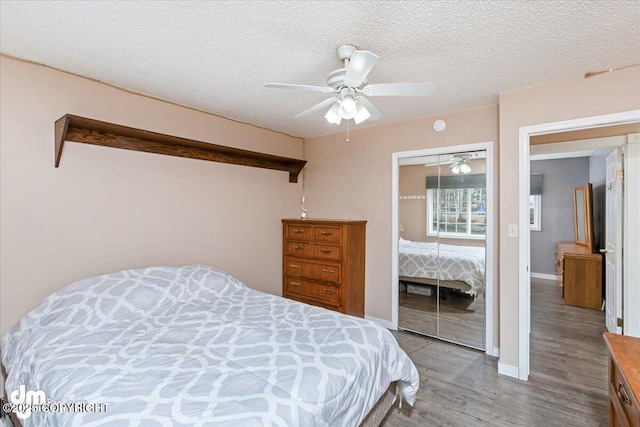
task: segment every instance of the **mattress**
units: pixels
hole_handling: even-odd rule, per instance
[[[410,404],[414,403],[419,381],[416,368],[388,330],[370,321],[346,315],[256,291],[220,270],[198,265],[177,268],[161,267],[125,271],[83,280],[53,293],[8,332],[2,342],[2,360],[8,372],[6,387],[8,393],[24,385],[27,390],[42,390],[51,401],[83,401],[95,406],[106,405],[105,411],[18,414],[24,426],[223,426],[358,425],[394,380],[402,397]]]
[[[399,276],[429,279],[435,279],[451,281],[461,281],[467,283],[471,288],[469,292],[475,294],[485,289],[485,247],[460,246],[455,245],[439,244],[435,242],[416,242],[400,239],[399,246]]]

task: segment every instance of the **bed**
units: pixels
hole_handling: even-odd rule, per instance
[[[440,286],[458,290],[475,296],[484,291],[485,287],[485,247],[462,246],[442,244],[434,242],[417,242],[406,240],[401,238],[399,242],[399,279],[404,281],[434,285],[439,282]]]
[[[23,426],[244,426],[335,425],[352,426],[381,421],[380,413],[370,414],[374,407],[387,406],[396,398],[391,389],[395,385],[401,398],[413,406],[419,382],[417,370],[389,331],[373,322],[256,291],[220,270],[201,265],[176,268],[160,267],[125,271],[82,280],[52,294],[8,332],[2,342],[2,361],[7,370],[6,390],[42,390],[52,401],[73,401],[80,399],[94,406],[94,412],[28,413],[18,414]]]

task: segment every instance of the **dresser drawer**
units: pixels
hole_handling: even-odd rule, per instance
[[[290,239],[301,240],[311,240],[313,235],[311,226],[307,225],[287,224],[285,234],[286,238]]]
[[[323,242],[342,243],[342,228],[334,226],[313,226],[313,239],[316,241]]]
[[[313,258],[332,260],[336,261],[340,261],[341,257],[341,246],[336,246],[321,244],[313,244]]]
[[[289,292],[299,294],[303,294],[303,283],[304,281],[298,278],[285,277],[285,292]]]
[[[341,282],[341,266],[338,264],[318,263],[291,258],[286,257],[285,260],[284,271],[286,275],[300,277],[322,281],[330,282],[340,284]]]
[[[611,359],[610,364],[610,378],[609,391],[611,403],[616,409],[616,415],[626,421],[629,426],[640,426],[640,409],[629,387],[615,362]]]
[[[301,295],[292,293],[285,293],[284,297],[297,301],[311,305],[331,310],[341,312],[341,305],[335,305],[305,297]]]
[[[314,282],[306,282],[306,280],[303,284],[304,295],[316,299],[322,300],[330,304],[339,305],[340,301],[340,286],[329,284],[320,283]]]
[[[286,241],[285,246],[285,254],[287,255],[305,257],[312,257],[312,247],[311,243],[300,242],[294,241]]]
[[[340,293],[340,286],[331,284],[303,280],[293,277],[286,277],[285,282],[285,291],[297,294],[307,298],[311,298],[321,300],[332,305],[339,305],[341,296]]]

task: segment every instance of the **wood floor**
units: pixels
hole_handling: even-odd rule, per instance
[[[464,344],[478,348],[484,348],[485,332],[485,303],[484,296],[480,295],[475,299],[470,295],[441,288],[440,297],[434,287],[430,287],[434,292],[429,296],[405,292],[399,293],[399,313],[398,324],[400,328],[435,336],[451,341]]]
[[[399,344],[413,360],[420,374],[420,387],[414,409],[404,404],[401,410],[394,406],[383,422],[383,426],[547,426],[606,426],[608,421],[607,368],[607,350],[601,334],[605,331],[603,311],[565,305],[561,296],[561,289],[552,281],[532,278],[531,373],[529,381],[525,382],[497,374],[497,359],[479,352],[406,332],[394,332]]]

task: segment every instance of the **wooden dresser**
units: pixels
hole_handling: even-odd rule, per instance
[[[365,242],[366,221],[295,219],[283,219],[283,296],[291,299],[352,315],[364,317]]]
[[[556,245],[556,251],[557,267],[556,274],[561,278],[563,286],[563,296],[566,304],[597,309],[602,309],[602,255],[598,253],[592,253],[587,246],[578,245],[571,242],[558,242]]]
[[[610,354],[609,371],[609,426],[615,426],[640,427],[640,338],[619,335],[606,332],[604,338],[608,346]]]

